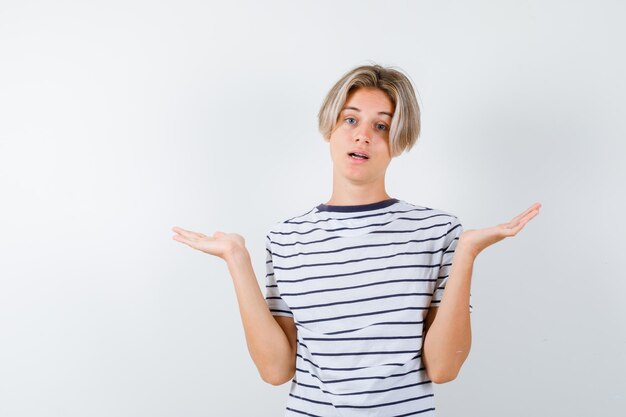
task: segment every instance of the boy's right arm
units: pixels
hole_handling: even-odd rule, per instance
[[[296,355],[296,328],[292,317],[278,316],[272,315],[258,284],[247,248],[234,248],[225,257],[234,285],[249,352],[263,380],[273,385],[281,385],[293,378],[295,373]]]

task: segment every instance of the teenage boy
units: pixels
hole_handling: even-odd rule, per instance
[[[473,263],[479,253],[490,245],[518,233],[528,221],[538,214],[541,205],[536,203],[509,222],[485,229],[464,231],[457,216],[442,210],[413,204],[390,196],[385,189],[385,173],[391,159],[414,146],[420,131],[420,112],[411,82],[401,71],[376,65],[362,65],[344,74],[328,93],[318,114],[319,130],[329,144],[333,167],[333,185],[331,199],[303,214],[275,224],[266,236],[266,293],[264,298],[257,282],[242,235],[217,231],[211,236],[174,227],[174,239],[226,261],[234,283],[249,351],[263,380],[275,386],[292,381],[284,416],[435,416],[435,406],[432,383],[444,383],[454,379],[468,355],[471,346],[470,291]]]

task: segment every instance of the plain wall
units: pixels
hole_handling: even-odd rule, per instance
[[[623,233],[624,193],[625,110],[624,3],[616,1],[261,1],[257,2],[149,1],[1,1],[0,15],[0,415],[14,417],[73,416],[281,416],[290,384],[274,387],[262,382],[248,353],[233,285],[224,262],[173,240],[173,225],[209,234],[217,230],[241,233],[246,239],[260,286],[265,284],[265,235],[272,224],[302,213],[330,198],[332,167],[328,147],[317,130],[317,112],[328,89],[348,69],[371,62],[399,67],[414,80],[422,108],[422,134],[412,151],[393,160],[387,173],[387,191],[392,197],[453,212],[469,230],[506,222],[536,201],[543,203],[542,212],[517,235],[486,249],[476,260],[472,284],[472,350],[457,380],[435,387],[438,416],[621,416],[626,406],[626,319]]]

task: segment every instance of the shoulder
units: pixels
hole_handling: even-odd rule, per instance
[[[451,227],[461,223],[459,217],[454,213],[450,211],[438,208],[415,204],[401,200],[400,203],[401,203],[400,207],[409,210],[415,210],[420,211],[422,216],[430,218],[436,218],[443,222],[449,223]]]
[[[282,220],[275,221],[267,230],[267,239],[271,242],[279,241],[284,239],[284,237],[290,235],[303,229],[310,229],[315,222],[315,214],[317,211],[317,207],[314,207],[302,213]]]

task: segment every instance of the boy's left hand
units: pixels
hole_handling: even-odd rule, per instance
[[[459,239],[459,246],[462,246],[471,253],[476,256],[487,247],[502,240],[507,237],[515,236],[524,226],[529,221],[538,214],[542,204],[538,202],[531,206],[522,213],[515,217],[509,222],[486,228],[473,230],[465,230],[461,235]]]

